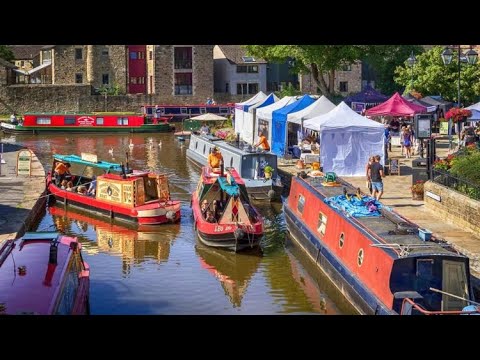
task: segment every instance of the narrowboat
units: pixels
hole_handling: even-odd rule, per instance
[[[163,117],[151,120],[142,115],[121,114],[115,113],[81,114],[72,113],[68,114],[44,113],[26,113],[21,121],[16,124],[1,122],[1,128],[4,133],[27,133],[31,134],[60,132],[63,133],[115,132],[122,133],[153,133],[174,131],[175,127],[168,122],[169,117]]]
[[[235,104],[231,103],[210,105],[205,104],[183,105],[144,105],[141,109],[143,115],[150,119],[154,119],[160,117],[169,116],[182,119],[194,116],[202,115],[206,113],[210,113],[222,116],[234,115]]]
[[[244,249],[257,247],[264,234],[264,225],[262,216],[258,213],[257,209],[250,204],[246,191],[245,184],[234,168],[221,169],[219,173],[214,173],[210,167],[203,167],[200,179],[196,190],[193,194],[191,203],[194,220],[194,227],[201,242],[208,246],[221,248],[237,252]]]
[[[283,186],[277,168],[277,156],[270,152],[257,151],[249,145],[244,146],[240,141],[232,142],[228,142],[220,138],[210,135],[200,135],[193,132],[190,138],[189,146],[186,152],[187,158],[202,166],[208,165],[208,157],[210,153],[215,146],[219,149],[223,157],[224,166],[235,168],[245,183],[248,194],[252,200],[263,201],[280,200],[283,189]],[[266,175],[263,169],[268,166],[274,169],[270,176]]]
[[[82,152],[81,156],[73,155],[64,155],[54,154],[52,170],[60,163],[72,165],[70,174],[66,175],[64,180],[69,180],[63,186],[55,176],[53,170],[48,172],[47,179],[47,191],[57,201],[61,202],[66,206],[78,207],[83,208],[95,214],[103,215],[113,219],[136,223],[140,225],[154,225],[179,221],[181,205],[179,201],[175,201],[170,198],[169,185],[167,175],[128,169],[128,160],[126,165],[107,162],[98,160],[96,155]],[[91,183],[95,184],[95,191],[88,194]],[[70,187],[66,187],[67,183],[71,182]],[[104,172],[97,176],[96,172]]]
[[[360,314],[446,314],[479,313],[480,308],[470,311],[461,311],[471,304],[480,305],[474,302],[469,269],[469,259],[424,235],[429,233],[372,198],[364,195],[349,184],[327,173],[324,177],[297,176],[292,178],[290,194],[284,205],[284,211],[288,233],[292,238],[326,274],[357,310]]]
[[[0,247],[0,314],[15,315],[25,314],[32,315],[78,315],[89,314],[89,266],[82,258],[81,245],[76,238],[62,235],[56,232],[28,232],[16,240],[7,240]]]
[[[219,281],[225,293],[233,307],[240,307],[244,296],[252,278],[258,270],[262,259],[261,252],[256,252],[255,250],[251,253],[236,253],[228,252],[213,248],[204,246],[203,244],[197,244],[195,248],[197,254],[202,268],[209,272],[213,277]]]

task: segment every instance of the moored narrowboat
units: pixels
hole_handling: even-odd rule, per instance
[[[244,183],[234,168],[229,168],[224,171],[223,166],[218,174],[208,167],[203,167],[200,179],[196,190],[193,194],[191,203],[194,220],[194,226],[201,242],[209,246],[235,251],[257,247],[264,235],[264,229],[263,218],[249,202]]]
[[[84,170],[73,171],[69,174],[55,175],[53,170],[47,174],[47,190],[56,200],[62,202],[66,206],[74,206],[83,208],[93,213],[106,216],[112,219],[136,223],[140,225],[154,225],[179,221],[181,204],[177,201],[171,199],[170,195],[168,179],[166,175],[128,169],[128,161],[126,166],[119,164],[98,160],[95,154],[82,153],[82,157],[75,155],[54,155],[54,161],[52,169],[56,169],[58,164],[67,164]],[[94,175],[96,171],[102,171],[103,175]],[[94,185],[93,192],[91,185]]]
[[[208,165],[208,157],[213,148],[217,147],[220,151],[223,157],[224,166],[235,168],[243,180],[245,184],[248,194],[252,200],[263,201],[280,200],[283,188],[277,168],[277,156],[270,152],[255,151],[250,145],[244,146],[236,142],[231,143],[210,135],[201,135],[192,133],[190,139],[189,147],[186,152],[187,158],[202,166]],[[268,166],[274,170],[270,174],[263,170]]]
[[[15,124],[5,122],[0,124],[3,132],[8,133],[30,133],[30,134],[63,132],[62,133],[112,132],[127,133],[150,133],[174,131],[175,127],[171,125],[168,121],[171,117],[163,117],[151,120],[142,115],[110,113],[86,114],[80,114],[72,113],[68,114],[44,113],[26,113],[22,120]]]
[[[327,182],[327,177],[310,177],[293,177],[289,197],[284,204],[284,210],[288,232],[293,239],[327,275],[358,311],[363,314],[451,314],[480,313],[480,308],[468,311],[463,311],[467,306],[480,305],[474,301],[469,269],[469,259],[438,242],[422,240],[419,235],[424,234],[423,230],[372,198],[361,194],[359,190],[340,180]]]
[[[89,313],[89,265],[82,259],[81,246],[77,239],[54,232],[27,232],[20,239],[6,241],[0,245],[0,314],[15,315],[23,314],[34,315],[80,315]]]

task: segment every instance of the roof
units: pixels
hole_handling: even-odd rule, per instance
[[[366,113],[367,116],[383,116],[387,115],[394,116],[412,116],[418,113],[425,113],[427,109],[423,106],[418,105],[411,103],[406,100],[397,92],[389,99],[383,103],[367,110]]]
[[[12,68],[14,69],[18,67],[13,64],[5,60],[0,58],[0,66],[8,68]]]
[[[76,155],[62,155],[54,154],[54,158],[64,162],[66,162],[84,165],[111,171],[122,172],[122,168],[121,168],[120,164],[115,163],[111,163],[104,161],[99,161],[96,163],[87,161]]]
[[[389,97],[380,93],[369,85],[367,85],[363,90],[346,98],[344,101],[347,104],[351,104],[352,102],[369,103],[380,103],[386,101]]]
[[[261,58],[256,57],[248,56],[246,49],[241,46],[243,45],[217,45],[225,56],[231,63],[238,64],[265,64],[268,62]],[[253,58],[254,61],[248,61],[248,58]]]
[[[11,45],[10,44],[9,49],[13,52],[15,61],[16,60],[30,60],[37,56],[41,50],[44,46],[45,45]]]
[[[65,267],[70,256],[70,243],[78,241],[74,238],[48,232],[44,233],[41,232],[29,237],[29,232],[22,238],[15,241],[15,245],[0,267],[0,303],[4,304],[7,314],[31,313],[43,315],[50,314],[53,310],[63,278]],[[51,240],[58,238],[59,242],[57,248],[57,262],[56,266],[49,263],[50,248]],[[21,274],[19,268],[24,268],[25,273]],[[30,241],[24,242],[28,237]]]

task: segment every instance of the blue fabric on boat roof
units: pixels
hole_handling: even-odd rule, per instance
[[[54,159],[60,160],[60,161],[84,165],[102,169],[104,170],[120,172],[122,171],[120,164],[103,161],[99,161],[95,163],[83,160],[82,160],[80,156],[74,155],[61,155],[55,154]]]
[[[368,196],[364,196],[359,200],[354,194],[350,195],[350,200],[347,200],[346,195],[340,195],[323,199],[327,205],[346,212],[350,215],[354,217],[381,216],[380,210],[383,205],[372,197]]]
[[[231,196],[235,196],[239,195],[239,188],[233,178],[232,179],[232,185],[228,184],[227,179],[226,177],[220,177],[218,178],[218,182],[220,185],[221,189]]]

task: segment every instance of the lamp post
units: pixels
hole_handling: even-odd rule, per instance
[[[456,47],[452,47],[457,50],[458,73],[458,77],[457,92],[458,90],[457,99],[457,107],[460,108],[461,100],[461,90],[460,86],[461,76],[461,62],[467,63],[473,65],[477,62],[478,58],[478,54],[473,50],[471,46],[467,49],[470,49],[463,55],[461,45],[457,45]],[[454,54],[450,47],[446,47],[441,55],[444,65],[449,65],[452,61]],[[452,150],[452,121],[453,120],[449,119],[449,149]]]
[[[413,69],[416,62],[416,58],[412,50],[410,57],[407,60],[408,64],[411,68],[411,90],[413,90]]]

